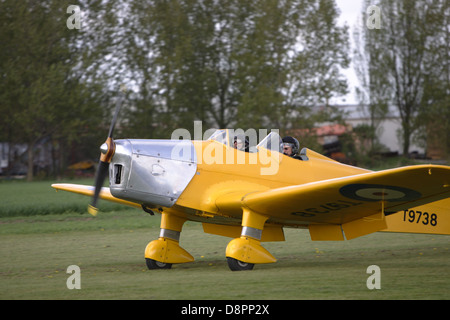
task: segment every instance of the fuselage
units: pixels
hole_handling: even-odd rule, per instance
[[[140,203],[146,207],[161,211],[165,210],[192,220],[217,224],[234,224],[239,225],[242,218],[242,208],[234,201],[231,207],[229,199],[239,199],[251,193],[277,188],[305,184],[323,180],[337,178],[364,173],[370,171],[339,163],[308,149],[302,150],[304,160],[293,159],[276,151],[263,148],[253,149],[257,152],[246,152],[235,149],[228,145],[214,140],[198,141],[176,140],[126,140],[116,140],[116,151],[110,166],[110,190],[115,197]]]

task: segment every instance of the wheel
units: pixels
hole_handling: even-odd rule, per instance
[[[233,271],[237,271],[252,270],[254,266],[254,264],[248,263],[243,262],[239,260],[233,258],[227,257],[227,260],[229,268]]]
[[[149,270],[160,269],[171,269],[172,265],[173,264],[160,262],[152,259],[146,258],[146,264]]]

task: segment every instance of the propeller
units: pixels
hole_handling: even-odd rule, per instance
[[[113,156],[115,152],[115,144],[113,139],[113,135],[118,115],[120,111],[123,98],[123,94],[117,101],[116,107],[107,138],[104,144],[100,147],[100,151],[101,151],[99,164],[96,175],[95,180],[95,185],[94,194],[91,203],[88,207],[88,211],[91,215],[96,216],[98,212],[97,203],[101,189],[103,185],[105,179],[108,174],[109,169],[109,165]],[[124,91],[121,87],[121,91],[124,92]]]

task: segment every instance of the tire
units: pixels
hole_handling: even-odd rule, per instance
[[[254,264],[248,263],[243,262],[239,260],[233,258],[227,257],[227,259],[228,265],[231,271],[239,271],[252,270],[254,266]]]
[[[172,265],[173,264],[160,262],[152,259],[146,258],[146,264],[149,270],[162,269],[171,269]]]

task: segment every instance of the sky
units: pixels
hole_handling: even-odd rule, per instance
[[[340,21],[341,23],[345,21],[346,21],[349,26],[353,26],[355,23],[359,14],[360,14],[363,0],[335,0],[337,4],[337,5],[341,11]]]
[[[337,5],[341,12],[339,20],[339,25],[343,25],[345,23],[350,27],[349,33],[351,43],[352,41],[352,30],[355,25],[357,21],[358,17],[361,13],[362,0],[335,0]],[[347,96],[336,99],[335,103],[340,104],[357,104],[358,102],[355,96],[355,87],[358,83],[356,75],[353,69],[352,65],[350,65],[349,69],[344,70],[343,73],[347,78],[349,85],[349,90],[350,92]]]

